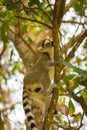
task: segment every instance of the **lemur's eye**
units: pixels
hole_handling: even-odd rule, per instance
[[[48,39],[45,39],[41,42],[39,50],[43,51],[45,49],[53,47],[53,41],[52,41]]]
[[[44,46],[49,47],[50,47],[50,42],[47,42],[49,43],[45,43],[47,44]]]
[[[34,91],[37,92],[41,91],[42,88],[41,87],[37,87],[37,89],[36,87]]]

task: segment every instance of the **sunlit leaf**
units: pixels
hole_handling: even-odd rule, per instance
[[[74,104],[73,104],[72,100],[70,100],[68,106],[69,104],[69,115],[72,116],[74,114],[75,110]]]
[[[17,25],[18,21],[18,20],[15,16],[7,14],[9,15],[9,21],[8,19],[9,24],[12,23],[10,24]]]
[[[17,70],[21,69],[20,68],[20,63],[17,62],[14,66],[12,70],[13,73]]]
[[[87,104],[87,91],[82,91],[81,94]]]

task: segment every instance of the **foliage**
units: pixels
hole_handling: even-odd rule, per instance
[[[61,80],[57,83],[58,87],[58,93],[57,97],[59,98],[57,106],[58,112],[55,116],[54,124],[59,128],[66,129],[82,129],[84,126],[84,118],[87,120],[85,116],[87,113],[87,38],[86,40],[87,33],[86,26],[87,20],[87,14],[86,16],[87,8],[86,10],[87,4],[87,0],[66,0],[65,8],[64,13],[61,8],[65,4],[60,2],[60,4],[56,6],[57,0],[55,2],[47,0],[25,0],[27,1],[21,0],[1,0],[0,3],[0,60],[0,102],[1,106],[0,111],[3,114],[4,120],[8,121],[5,126],[5,129],[11,130],[13,126],[11,125],[11,121],[8,120],[9,115],[8,111],[12,112],[15,108],[10,106],[15,103],[11,97],[12,91],[16,91],[16,89],[20,89],[21,81],[18,74],[23,76],[26,70],[25,67],[28,69],[30,61],[31,54],[35,51],[37,43],[39,43],[42,39],[46,38],[50,38],[54,40],[55,43],[57,38],[58,53],[56,53],[57,58],[56,62],[58,65],[58,69],[56,69],[59,76],[59,79],[56,75],[57,80]],[[14,128],[18,130],[20,129],[24,129],[24,126],[16,119],[17,126],[16,124]],[[9,85],[9,80],[17,82],[17,88],[15,89],[13,84],[13,87]],[[77,112],[77,107],[83,110]],[[59,8],[60,9],[58,13],[54,12],[55,8],[57,12]],[[54,26],[56,22],[58,26]],[[77,102],[79,103],[79,107],[78,106]],[[34,45],[35,48],[33,49]],[[16,106],[17,104],[13,105]]]

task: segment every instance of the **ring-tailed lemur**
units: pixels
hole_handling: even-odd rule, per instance
[[[50,95],[47,95],[47,90],[50,90],[51,84],[51,78],[53,77],[53,72],[52,67],[48,67],[43,63],[47,61],[51,61],[53,60],[53,56],[52,52],[53,42],[48,39],[46,39],[42,41],[40,45],[39,50],[41,50],[41,54],[39,60],[37,61],[36,62],[32,69],[28,72],[27,73],[24,78],[24,82],[23,95],[23,105],[26,117],[27,117],[28,122],[29,126],[29,130],[38,130],[36,123],[34,119],[34,117],[32,113],[31,102],[32,97],[35,101],[36,101],[40,103],[41,103],[42,111],[43,115],[46,112],[49,106],[50,102]],[[52,77],[51,76],[52,74]]]

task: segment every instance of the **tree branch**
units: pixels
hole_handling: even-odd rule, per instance
[[[18,33],[15,33],[15,31],[13,31],[13,30],[9,28],[8,32],[9,31],[8,33],[11,33],[9,32],[13,32],[10,34],[12,35],[12,33],[14,34],[15,34],[14,37],[15,38],[11,40],[14,42],[14,45],[18,52],[23,61],[23,62],[27,69],[30,69],[30,63],[31,65],[30,56],[32,57],[33,55],[35,57],[36,56],[34,51],[32,47],[29,45],[27,43],[23,37],[20,37]],[[8,37],[11,37],[9,34],[8,35],[10,36]],[[23,39],[24,39],[24,40],[23,41]]]
[[[52,23],[52,19],[50,17],[45,11],[40,8],[31,8],[34,9],[39,10],[44,14],[47,16],[51,23]]]
[[[52,29],[52,26],[49,25],[45,23],[38,20],[25,17],[19,16],[15,16],[15,17],[25,20],[37,23],[47,27],[47,28]]]
[[[60,59],[60,56],[59,43],[58,33],[59,29],[62,19],[64,12],[65,6],[65,2],[67,1],[63,0],[56,0],[54,5],[53,18],[53,26],[52,31],[53,35],[54,47],[54,60],[56,60],[56,61]],[[51,125],[53,121],[53,117],[55,112],[56,106],[58,100],[59,90],[60,89],[56,88],[53,90],[53,94],[51,103],[49,109],[48,114],[45,120],[44,126],[44,130],[49,130],[50,126]],[[58,84],[60,81],[60,73],[61,71],[59,66],[55,66],[54,83]]]
[[[70,52],[65,59],[65,61],[69,62],[74,56],[74,54],[78,48],[81,44],[84,39],[87,35],[87,30],[85,30],[79,35],[77,35],[79,36],[74,39],[75,41],[73,43],[77,42],[76,43]]]
[[[1,116],[1,112],[0,115],[0,130],[4,130],[4,121],[3,123]]]
[[[50,16],[46,13],[47,12],[42,9],[37,7],[30,7],[32,8],[27,7],[21,0],[20,1],[24,8],[25,8],[30,11],[35,10],[40,10],[46,17],[47,15],[47,17],[50,21],[52,24],[52,18],[51,20]]]
[[[23,37],[19,34],[15,33],[12,29],[9,28],[9,32],[10,31],[16,35],[20,37],[18,38],[22,38],[21,39],[31,51],[34,55],[36,54],[32,47],[28,44],[27,43]]]
[[[82,40],[86,37],[87,33],[86,35],[87,31],[87,30],[83,30],[81,33],[74,37],[69,40],[70,41],[66,43],[61,49],[61,53],[65,53],[66,54],[69,48],[70,48],[74,45],[75,46],[77,45],[74,43],[78,42],[77,44],[81,44],[81,42],[79,43],[79,41],[82,37]],[[78,45],[78,47],[79,47],[79,46]]]
[[[83,22],[78,22],[74,20],[70,20],[66,21],[67,20],[62,20],[62,23],[66,23],[67,25],[67,23],[74,24],[78,24],[84,26],[85,23],[86,25],[87,21]]]
[[[51,10],[51,12],[53,12],[53,9],[52,8],[49,0],[47,0],[47,2]],[[52,15],[53,15],[54,14],[52,14]]]
[[[13,110],[17,104],[20,104],[22,102],[16,102],[18,103],[13,104],[9,107],[5,108],[1,110],[0,111],[1,112],[3,113],[4,112],[8,110],[8,109]]]

